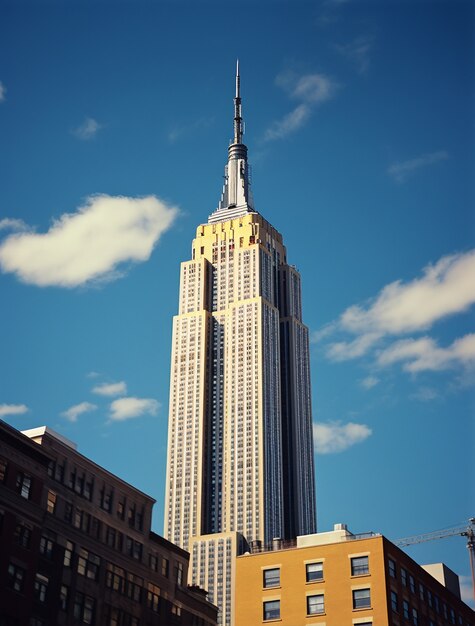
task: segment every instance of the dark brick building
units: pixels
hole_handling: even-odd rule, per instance
[[[21,433],[0,420],[0,626],[70,626],[84,624],[100,626],[215,626],[218,609],[208,602],[204,590],[187,586],[189,554],[151,531],[151,517],[154,500],[77,452],[74,444],[48,428],[43,427]]]

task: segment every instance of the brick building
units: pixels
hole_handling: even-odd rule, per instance
[[[384,537],[378,534],[354,535],[343,525],[337,525],[334,531],[298,537],[295,542],[283,543],[277,540],[267,550],[257,545],[257,552],[237,557],[236,571],[236,626],[258,625],[276,622],[286,626],[475,626],[474,612],[460,598],[458,577],[445,566],[421,566]]]
[[[0,420],[0,626],[72,626],[80,623],[101,626],[215,626],[217,618],[217,608],[207,601],[205,591],[187,585],[189,554],[151,531],[151,517],[154,500],[77,452],[74,444],[45,426],[21,433]]]

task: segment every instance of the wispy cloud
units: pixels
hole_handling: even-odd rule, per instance
[[[364,35],[356,38],[352,41],[346,44],[335,44],[334,46],[335,50],[354,64],[358,73],[363,75],[367,73],[370,63],[370,58],[374,43],[374,39],[372,36]]]
[[[98,132],[102,127],[94,118],[86,117],[82,124],[77,127],[71,131],[74,136],[79,139],[83,141],[87,141],[92,139],[96,136]]]
[[[431,387],[420,387],[411,397],[414,399],[424,402],[428,402],[437,399],[439,396],[439,392],[435,389]]]
[[[197,131],[205,129],[210,127],[214,122],[214,118],[203,117],[199,119],[192,123],[188,124],[174,126],[168,133],[168,141],[173,144],[180,140],[189,136]]]
[[[404,161],[396,162],[389,166],[387,171],[390,176],[399,183],[403,183],[411,176],[421,169],[448,159],[449,155],[446,151],[442,150],[425,154]]]
[[[3,83],[0,80],[0,103],[5,101],[6,99],[6,91],[7,91]]]
[[[110,406],[110,421],[124,421],[146,415],[156,415],[159,409],[160,405],[157,400],[149,398],[125,397],[113,401]]]
[[[141,198],[101,195],[88,197],[85,204],[72,214],[63,214],[46,233],[18,233],[8,236],[0,245],[0,268],[6,273],[14,273],[21,281],[41,287],[54,286],[71,288],[86,284],[110,281],[123,275],[123,264],[148,260],[161,235],[171,226],[178,212],[176,208],[167,204],[154,196]]]
[[[72,406],[60,414],[64,417],[69,421],[73,423],[76,422],[79,416],[85,413],[93,411],[97,409],[97,406],[89,402],[83,402]]]
[[[91,371],[86,374],[86,378],[91,379],[97,378],[101,376],[102,375],[98,372],[94,371]]]
[[[124,395],[127,393],[127,384],[123,381],[115,383],[103,383],[95,386],[92,390],[92,392],[99,395],[111,397],[111,396]]]
[[[24,414],[29,411],[28,407],[24,404],[0,404],[0,417],[11,415],[19,415]]]
[[[313,423],[313,435],[315,448],[318,454],[325,454],[341,452],[358,443],[362,442],[372,434],[372,430],[367,425],[354,423],[350,422],[346,424],[339,422],[330,422],[326,423]]]
[[[316,73],[299,76],[292,72],[286,72],[277,76],[276,84],[285,90],[291,99],[295,100],[299,103],[282,118],[272,123],[270,127],[265,131],[264,138],[265,142],[282,139],[301,128],[308,120],[317,106],[334,97],[338,85],[326,75]]]
[[[368,376],[360,381],[360,384],[363,388],[368,390],[373,388],[374,387],[379,384],[380,380],[380,379],[374,376]]]
[[[468,334],[457,339],[449,347],[441,348],[431,337],[424,337],[417,339],[409,339],[397,341],[379,353],[377,360],[381,366],[387,366],[399,362],[403,362],[403,369],[409,372],[430,371],[438,371],[447,369],[457,364],[469,365],[475,362],[475,334]]]
[[[5,219],[0,220],[0,230],[24,231],[31,230],[29,226],[21,219],[7,218],[3,218]]]
[[[377,333],[367,332],[351,341],[344,341],[331,343],[328,347],[326,352],[328,359],[336,361],[345,361],[361,357],[367,353],[379,340],[382,336],[382,333]]]
[[[346,4],[351,0],[323,0],[320,5],[321,11],[318,19],[318,23],[322,26],[327,26],[333,24],[339,20],[339,13],[338,9],[345,4]]]

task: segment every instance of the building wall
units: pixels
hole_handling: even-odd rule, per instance
[[[72,626],[78,624],[93,624],[100,626],[202,625],[209,626],[216,624],[216,608],[208,602],[202,590],[187,588],[189,554],[150,531],[153,499],[108,472],[77,452],[73,446],[42,428],[28,438],[0,421],[0,626]]]

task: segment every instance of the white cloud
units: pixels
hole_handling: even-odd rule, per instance
[[[475,333],[466,335],[456,340],[449,346],[445,348],[440,348],[432,338],[424,337],[417,339],[407,339],[396,342],[379,353],[377,361],[381,366],[385,366],[402,361],[404,370],[411,372],[445,370],[457,364],[468,365],[475,362]]]
[[[142,262],[148,260],[161,235],[171,226],[178,210],[153,196],[134,198],[118,196],[97,195],[87,198],[85,205],[72,214],[64,214],[56,220],[46,233],[21,233],[11,234],[0,245],[0,266],[3,272],[16,274],[23,282],[40,286],[57,286],[70,288],[94,282],[102,282],[119,277],[118,266],[126,262]]]
[[[367,377],[360,381],[361,386],[366,389],[370,389],[374,387],[378,384],[379,384],[380,380],[379,378],[371,375]]]
[[[0,230],[4,230],[23,231],[30,230],[30,228],[24,221],[20,219],[9,218],[5,218],[0,220]]]
[[[388,167],[388,174],[398,182],[402,183],[404,182],[419,169],[423,168],[448,159],[450,155],[445,151],[441,150],[432,153],[428,153],[408,160],[394,163]]]
[[[110,406],[110,421],[124,421],[130,419],[139,417],[147,414],[152,415],[156,415],[159,409],[160,405],[155,399],[130,397],[124,397],[113,401]]]
[[[61,415],[71,422],[76,422],[79,416],[87,412],[90,412],[97,409],[97,406],[87,401],[71,406],[70,408],[61,413]]]
[[[76,128],[72,130],[72,134],[76,136],[79,139],[85,141],[93,139],[102,127],[95,119],[87,117],[81,125]]]
[[[384,287],[376,298],[367,306],[356,305],[348,308],[341,316],[339,322],[340,328],[353,333],[364,333],[399,334],[428,329],[433,324],[443,318],[466,311],[475,301],[475,249],[463,254],[459,254],[443,257],[434,265],[427,266],[423,272],[423,276],[407,283],[398,280]]]
[[[280,120],[274,122],[266,131],[264,135],[264,141],[270,141],[283,138],[302,127],[308,120],[316,106],[334,97],[337,87],[336,83],[328,77],[322,74],[310,74],[299,76],[291,72],[286,72],[277,76],[276,80],[276,84],[283,88],[288,94],[290,98],[301,102],[297,106]]]
[[[407,282],[398,280],[385,286],[378,295],[365,303],[351,306],[344,311],[338,319],[327,324],[321,330],[312,333],[312,340],[322,344],[326,357],[334,361],[345,361],[371,355],[380,368],[399,363],[406,372],[439,371],[458,368],[470,373],[475,361],[475,335],[470,334],[457,338],[448,347],[441,347],[435,339],[429,336],[407,337],[396,341],[394,337],[424,332],[431,329],[433,325],[448,317],[467,312],[475,303],[475,249],[464,253],[454,254],[440,258],[435,264],[427,266],[419,277]],[[420,392],[412,397],[422,400],[432,399],[429,394]]]
[[[339,44],[335,44],[334,48],[342,55],[344,56],[354,63],[359,74],[364,74],[368,71],[370,62],[370,55],[373,45],[373,38],[369,36],[359,36],[350,43],[341,45]]]
[[[365,440],[372,434],[372,430],[367,426],[363,424],[358,424],[350,422],[346,424],[342,424],[339,422],[331,422],[327,423],[313,423],[313,435],[315,448],[318,454],[325,454],[341,452],[352,446]]]
[[[3,83],[0,80],[0,103],[5,101],[6,99],[6,89]]]
[[[0,417],[11,415],[19,415],[28,412],[28,407],[24,404],[14,405],[16,404],[0,404]]]
[[[123,395],[127,393],[127,387],[125,381],[121,381],[116,383],[103,383],[95,386],[92,390],[92,392],[101,395],[106,396],[110,396]]]

